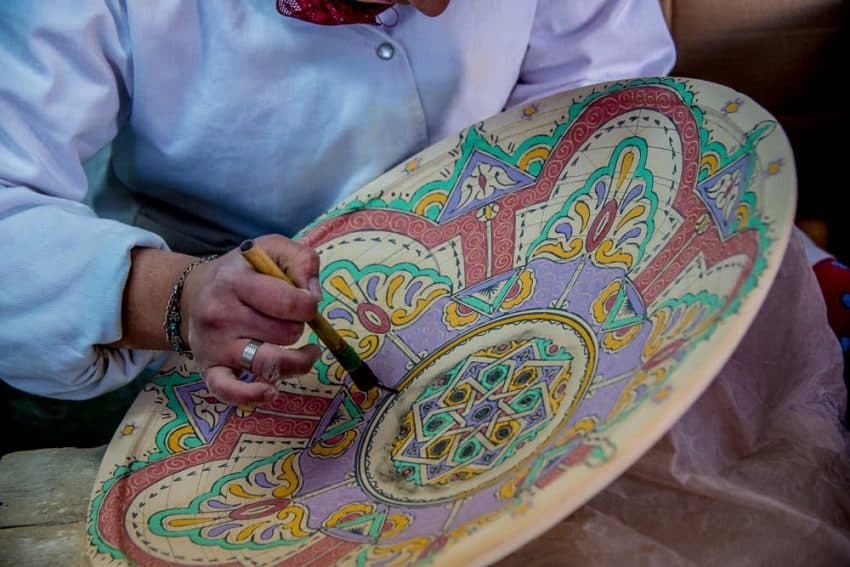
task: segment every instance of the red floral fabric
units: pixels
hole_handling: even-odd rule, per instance
[[[339,25],[364,23],[376,25],[380,23],[377,18],[379,14],[388,9],[390,5],[364,3],[353,0],[277,0],[277,11],[285,16],[292,17],[320,25]]]

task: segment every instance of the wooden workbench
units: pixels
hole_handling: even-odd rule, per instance
[[[46,449],[11,453],[0,458],[0,565],[43,567],[47,565],[67,566],[88,565],[85,548],[86,517],[90,495],[97,471],[107,446],[86,449],[70,448]]]

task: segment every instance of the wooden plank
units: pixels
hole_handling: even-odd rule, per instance
[[[10,453],[0,460],[0,528],[12,528],[42,525],[59,525],[85,521],[90,495],[98,468],[106,446],[86,449],[70,448],[48,449]]]
[[[0,564],[21,567],[40,567],[51,565],[72,567],[90,565],[86,553],[85,521],[57,526],[34,526],[0,529]]]

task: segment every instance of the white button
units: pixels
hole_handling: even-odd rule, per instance
[[[383,60],[387,60],[391,59],[394,55],[395,49],[392,44],[386,42],[381,44],[376,48],[376,53],[379,58]]]

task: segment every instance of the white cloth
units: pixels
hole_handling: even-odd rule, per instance
[[[834,258],[834,256],[821,248],[804,232],[800,230],[797,230],[801,237],[804,248],[805,254],[809,264],[813,266],[821,261]]]
[[[274,0],[203,1],[61,0],[50,2],[0,0],[0,319],[0,377],[19,389],[72,400],[94,396],[129,382],[150,362],[155,353],[101,347],[121,337],[121,299],[133,246],[166,247],[162,238],[131,224],[145,225],[139,199],[154,199],[239,235],[251,236],[268,232],[291,234],[346,195],[416,151],[510,105],[575,86],[606,80],[669,73],[676,54],[657,1],[638,0],[458,0],[439,18],[428,18],[402,6],[395,26],[320,27],[278,15]],[[97,199],[98,215],[85,202],[92,201],[82,163],[112,141],[112,173],[131,193]]]

